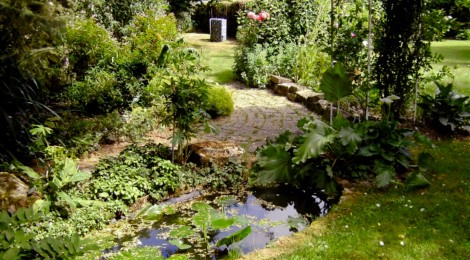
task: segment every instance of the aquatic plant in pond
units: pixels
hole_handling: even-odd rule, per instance
[[[198,198],[194,201],[184,202],[168,205],[150,206],[160,210],[162,218],[151,228],[142,230],[136,234],[117,241],[117,245],[112,250],[124,249],[126,244],[134,240],[139,247],[154,246],[160,248],[163,257],[168,257],[177,253],[189,254],[193,257],[219,257],[231,250],[235,250],[245,253],[262,248],[279,237],[288,235],[303,229],[316,217],[326,214],[334,201],[327,199],[326,195],[310,190],[299,190],[286,186],[267,189],[255,189],[236,195],[209,194]],[[168,207],[172,207],[175,214],[168,214]]]

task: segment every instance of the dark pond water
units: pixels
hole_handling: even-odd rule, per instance
[[[227,217],[242,216],[249,221],[252,231],[248,236],[238,243],[232,245],[227,249],[237,249],[245,254],[255,250],[263,248],[280,237],[290,235],[305,228],[317,217],[326,215],[337,199],[330,199],[322,193],[309,190],[299,190],[284,185],[276,188],[247,190],[241,194],[234,195],[236,200],[222,208],[214,202],[223,194],[201,195],[197,192],[167,201],[166,204],[181,205],[186,201],[205,201],[218,210],[223,210]],[[180,210],[176,215],[166,216],[151,229],[145,229],[136,234],[139,240],[139,246],[155,246],[160,248],[163,256],[168,257],[177,252],[178,248],[168,242],[168,233],[171,225],[179,225],[190,222],[191,215],[195,213],[190,210]],[[197,246],[188,250],[197,254],[196,258],[216,259],[222,257],[227,248],[223,246],[212,250],[210,254]],[[218,240],[243,228],[239,226],[233,226],[227,229],[211,234],[211,242],[214,246]],[[128,237],[118,242],[117,246],[112,249],[118,250],[122,241],[132,239]]]

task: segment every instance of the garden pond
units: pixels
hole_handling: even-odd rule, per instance
[[[162,257],[167,258],[176,253],[188,255],[192,258],[218,259],[222,258],[230,251],[235,250],[239,253],[245,254],[265,247],[280,237],[290,235],[305,228],[317,217],[327,214],[333,204],[337,202],[337,198],[330,198],[322,192],[311,190],[301,190],[282,185],[274,188],[258,188],[245,190],[236,194],[218,193],[204,193],[197,191],[168,200],[160,204],[146,207],[134,216],[131,217],[135,223],[149,220],[154,221],[153,224],[134,233],[123,236],[114,240],[115,245],[104,252],[111,253],[124,249],[130,245],[140,247],[159,247]]]

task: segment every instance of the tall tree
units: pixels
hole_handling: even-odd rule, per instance
[[[377,84],[383,96],[397,95],[401,98],[393,103],[392,111],[395,117],[397,117],[405,112],[405,105],[413,95],[413,89],[416,78],[422,69],[430,69],[430,61],[431,57],[430,47],[430,43],[423,40],[420,26],[422,14],[424,10],[424,0],[383,0],[384,16],[378,30],[377,40],[375,44],[376,52],[380,53],[375,65],[375,69]]]

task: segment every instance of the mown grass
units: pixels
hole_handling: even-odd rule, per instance
[[[454,78],[447,77],[442,80],[448,83],[453,82],[457,92],[470,96],[470,41],[454,40],[445,40],[440,42],[432,42],[431,48],[433,53],[441,54],[444,58],[443,61],[438,64],[433,64],[433,68],[435,72],[441,69],[445,65],[447,65],[454,76]],[[426,93],[431,94],[435,93],[436,89],[435,83],[431,83],[423,84],[423,91]]]
[[[264,250],[246,257],[248,259],[353,259],[470,259],[470,170],[470,143],[466,141],[444,141],[436,143],[436,148],[429,151],[435,157],[435,162],[427,177],[433,183],[429,188],[408,193],[399,186],[386,190],[378,190],[367,185],[353,185],[343,201],[332,209],[327,216],[316,221],[307,229],[294,237],[282,240],[271,249]]]
[[[233,73],[234,55],[236,44],[236,40],[229,39],[223,42],[210,42],[210,34],[192,33],[188,33],[184,35],[185,40],[193,47],[201,51],[202,56],[201,63],[210,69],[202,74],[206,79],[214,81],[220,84],[231,83],[235,78],[235,74]]]

